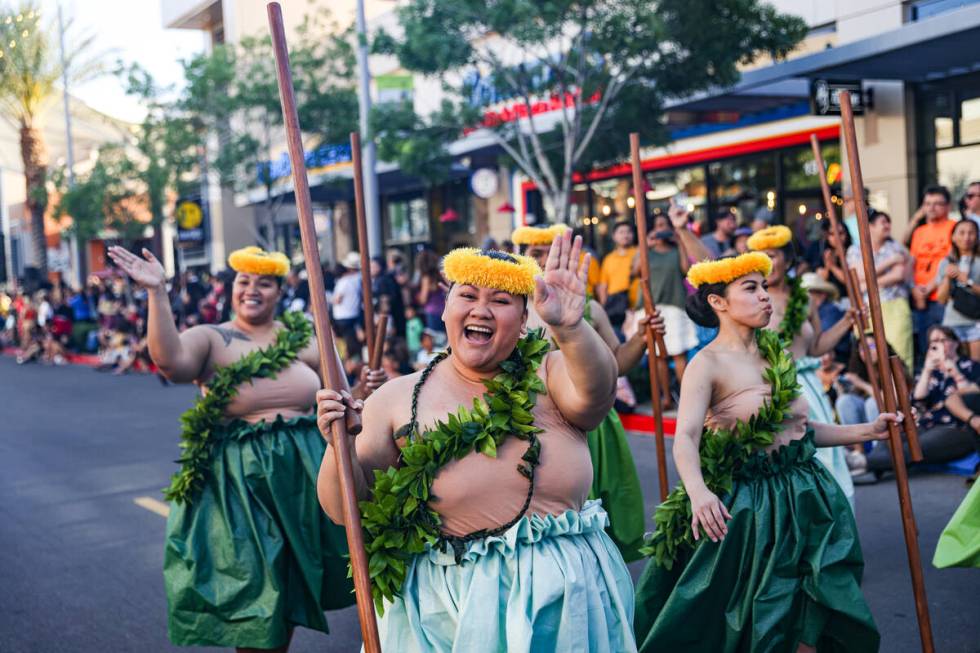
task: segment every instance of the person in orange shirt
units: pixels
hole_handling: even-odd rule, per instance
[[[631,277],[633,256],[636,252],[634,226],[629,222],[623,221],[615,224],[613,234],[615,249],[604,257],[600,269],[599,282],[596,287],[596,297],[607,313],[614,326],[621,326],[627,310],[635,306],[639,295],[639,280]]]
[[[937,301],[937,272],[940,262],[949,254],[951,246],[951,235],[956,222],[948,217],[951,195],[945,186],[935,186],[926,188],[920,211],[924,216],[925,221],[915,228],[911,238],[910,253],[914,261],[913,274],[913,287],[911,293],[913,308],[913,328],[916,335],[917,356],[923,356],[927,346],[926,335],[930,327],[941,322],[944,314],[944,305]]]

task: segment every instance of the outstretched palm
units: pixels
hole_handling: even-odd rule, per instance
[[[114,246],[108,250],[109,256],[131,279],[144,288],[151,289],[163,286],[166,281],[166,274],[162,265],[150,251],[144,248],[142,252],[143,258],[138,257],[122,247]]]
[[[589,255],[580,258],[582,243],[581,236],[576,236],[573,243],[570,230],[553,240],[543,274],[536,278],[536,287],[533,299],[535,311],[546,324],[553,327],[572,326],[578,323],[583,317],[586,300],[586,279],[589,261]]]

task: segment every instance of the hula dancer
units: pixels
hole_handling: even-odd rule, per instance
[[[790,229],[781,225],[761,229],[747,240],[749,251],[765,252],[772,261],[772,271],[767,280],[773,313],[770,325],[778,334],[784,346],[794,358],[803,395],[809,406],[809,419],[817,422],[833,423],[835,419],[833,408],[815,371],[820,367],[819,358],[824,354],[832,351],[854,326],[854,313],[850,311],[830,329],[822,333],[819,318],[814,307],[810,304],[808,293],[802,286],[801,277],[789,275],[797,262]],[[818,449],[817,459],[825,465],[839,484],[853,509],[854,486],[846,460],[846,447],[830,447]]]
[[[773,264],[763,253],[748,253],[737,257],[696,264],[689,271],[688,280],[698,291],[688,299],[688,313],[700,326],[719,327],[718,337],[692,360],[682,384],[673,454],[682,483],[656,511],[656,530],[644,551],[653,557],[638,582],[636,632],[641,652],[673,651],[723,653],[801,652],[819,650],[866,652],[878,650],[879,635],[859,587],[863,563],[855,522],[842,491],[824,467],[814,461],[815,448],[886,438],[888,421],[900,421],[900,415],[882,414],[875,423],[844,426],[810,422],[792,359],[776,333],[765,329],[774,310],[765,283]]]
[[[608,519],[599,501],[587,501],[593,475],[585,432],[599,426],[614,402],[617,363],[606,344],[585,322],[587,257],[579,264],[581,240],[566,233],[553,241],[544,271],[530,257],[477,249],[454,250],[443,259],[443,272],[451,284],[443,314],[450,348],[421,372],[387,382],[363,406],[363,432],[353,441],[355,482],[359,494],[376,603],[383,614],[378,625],[383,649],[408,653],[464,651],[636,651],[632,632],[633,586],[622,556],[604,530]],[[329,447],[318,479],[321,503],[335,521],[343,519],[332,451]],[[330,423],[361,404],[331,391],[320,391],[319,402],[320,429],[329,437]],[[560,349],[556,350],[535,330],[522,337],[528,315],[528,302],[550,330]]]
[[[317,345],[309,321],[300,313],[285,313],[278,322],[274,317],[290,262],[284,255],[249,247],[231,254],[228,265],[236,271],[231,295],[235,319],[220,325],[201,325],[178,334],[167,295],[164,268],[147,249],[141,258],[117,246],[108,252],[114,262],[149,293],[148,343],[150,355],[163,374],[174,383],[200,383],[204,394],[183,417],[181,468],[164,494],[172,503],[167,526],[164,572],[168,601],[168,635],[174,644],[285,651],[296,625],[329,632],[323,611],[354,604],[353,588],[347,577],[346,542],[343,530],[326,520],[318,508],[314,482],[326,446],[311,413],[321,383]]]
[[[607,414],[599,426],[586,434],[593,467],[593,478],[589,499],[600,499],[609,517],[607,532],[619,548],[625,560],[630,562],[641,558],[640,549],[646,529],[643,496],[636,468],[625,432],[617,412],[613,408]],[[602,306],[590,297],[585,308],[585,319],[597,332],[616,357],[618,376],[623,376],[639,362],[646,350],[645,331],[648,321],[644,320],[633,337],[623,344],[619,341]],[[552,242],[570,228],[564,225],[555,225],[545,228],[523,226],[514,230],[511,241],[520,248],[520,253],[535,259],[543,268],[546,264]],[[550,338],[551,334],[547,326],[530,305],[528,320],[529,328],[544,328],[546,337]],[[663,330],[662,321],[658,313],[654,320],[654,328]]]

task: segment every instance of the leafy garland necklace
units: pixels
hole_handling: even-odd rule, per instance
[[[799,276],[791,278],[788,282],[790,289],[789,297],[784,315],[779,327],[778,334],[785,347],[790,347],[795,337],[799,334],[803,324],[807,320],[809,301],[808,293],[802,286],[802,280]]]
[[[783,428],[782,424],[789,412],[791,403],[800,395],[801,387],[797,381],[795,364],[777,332],[766,329],[756,330],[756,340],[761,354],[769,364],[763,374],[771,387],[771,398],[765,401],[758,413],[745,422],[738,420],[733,429],[713,429],[705,427],[700,441],[699,454],[704,482],[710,491],[722,498],[733,489],[733,474],[754,452],[773,444],[775,434]],[[695,544],[691,527],[692,517],[691,501],[683,484],[679,484],[657,508],[654,518],[656,529],[640,550],[643,555],[653,557],[656,563],[670,569],[680,554],[694,548]]]
[[[301,312],[287,312],[279,318],[285,328],[279,330],[274,343],[265,348],[252,351],[233,363],[218,370],[207,384],[207,393],[196,400],[193,406],[181,415],[181,456],[177,461],[182,468],[173,475],[170,486],[163,491],[166,500],[189,504],[204,484],[211,455],[211,433],[223,421],[225,409],[236,394],[240,385],[254,378],[273,378],[295,361],[300,351],[306,347],[310,341],[313,331],[311,323]]]
[[[480,398],[475,398],[471,410],[464,406],[423,434],[418,434],[416,416],[419,390],[436,365],[448,356],[447,351],[429,363],[415,387],[412,399],[412,418],[406,444],[400,452],[401,466],[375,471],[372,499],[360,503],[374,601],[379,614],[384,614],[384,598],[391,602],[401,591],[411,559],[431,547],[453,547],[458,560],[465,542],[501,533],[518,521],[527,510],[533,490],[535,468],[539,463],[540,443],[535,435],[542,430],[535,426],[532,412],[539,394],[545,392],[544,384],[536,372],[550,346],[540,330],[534,330],[518,341],[515,351],[500,366],[502,371],[493,378],[483,381],[488,391]],[[441,517],[427,504],[433,497],[431,489],[436,474],[446,464],[475,452],[494,458],[499,447],[510,435],[529,442],[528,447],[517,469],[531,484],[522,512],[511,522],[491,531],[477,531],[459,539],[440,535]]]

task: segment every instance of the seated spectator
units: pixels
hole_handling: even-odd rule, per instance
[[[438,332],[427,328],[422,332],[420,340],[420,348],[414,358],[414,368],[417,370],[422,370],[435,358],[438,353],[435,349]]]
[[[937,295],[938,302],[946,304],[942,324],[955,332],[959,340],[967,347],[969,358],[975,361],[980,361],[980,314],[972,312],[980,308],[980,248],[977,223],[970,220],[962,220],[954,226],[951,238],[952,245],[949,255],[940,262],[937,275],[938,290]]]
[[[837,303],[839,297],[838,288],[815,272],[807,272],[802,275],[802,287],[808,291],[812,306],[817,312],[822,331],[827,331],[842,319],[847,314]],[[834,358],[839,361],[846,361],[849,355],[851,343],[849,338],[842,338],[834,348]]]
[[[974,427],[980,426],[980,416],[975,415],[980,408],[980,364],[962,356],[958,339],[951,329],[935,324],[927,333],[929,345],[923,369],[913,391],[913,399],[918,412],[918,435],[925,463],[945,463],[962,458],[978,448],[978,436]],[[892,462],[886,446],[878,446],[868,456],[868,469],[879,477],[883,472],[892,468]],[[905,456],[908,462],[909,454],[906,442]]]
[[[909,253],[904,247],[891,238],[892,219],[885,212],[875,212],[869,219],[869,226],[873,256],[886,335],[889,345],[895,349],[905,366],[911,369],[913,362],[913,350],[912,315],[909,303],[908,273],[909,265]],[[856,244],[847,249],[847,265],[856,270],[866,306],[868,302],[863,261],[860,247]]]

